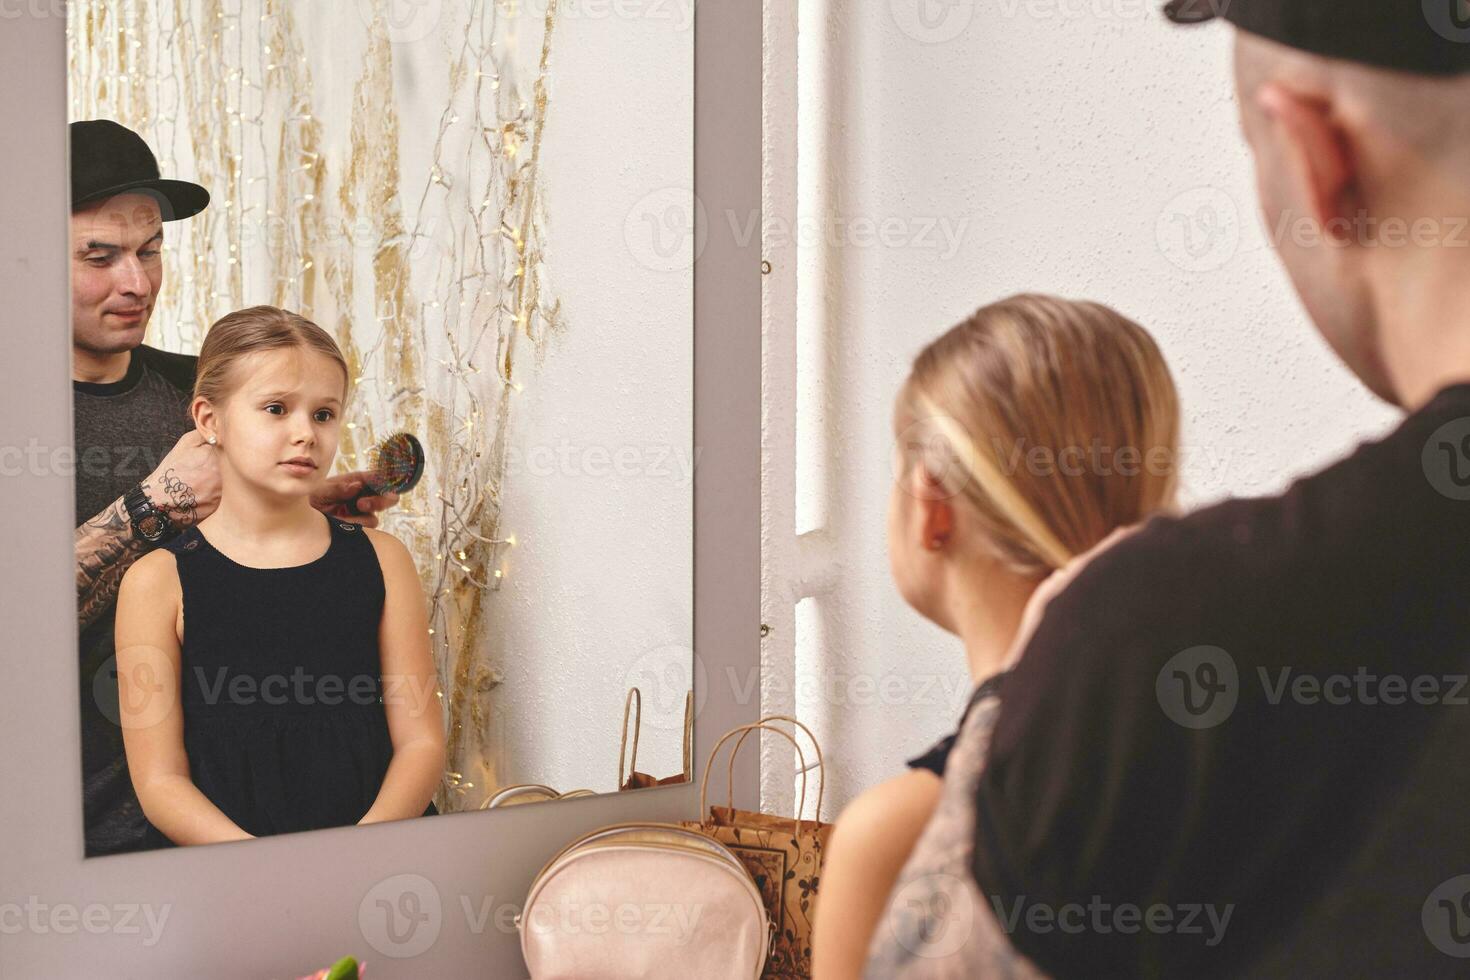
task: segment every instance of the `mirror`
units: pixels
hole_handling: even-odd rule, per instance
[[[373,0],[327,5],[100,0],[69,6],[70,119],[117,123],[73,138],[71,252],[83,792],[88,856],[255,836],[616,791],[687,778],[692,714],[693,266],[698,244],[693,192],[693,0]],[[288,310],[326,333],[342,358],[308,345],[221,357],[219,404],[194,398],[195,363],[212,323],[254,306]],[[406,431],[422,446],[422,477],[366,530],[337,504],[313,524],[302,508],[343,491],[335,475],[393,470],[374,448]],[[420,656],[408,580],[421,601],[428,642]],[[429,720],[440,734],[442,764],[427,769]],[[134,786],[138,758],[150,776],[147,813]],[[351,393],[334,408],[325,401],[343,372]],[[158,542],[146,541],[160,510],[173,524]],[[115,646],[123,627],[150,659]],[[401,575],[390,540],[412,561]]]

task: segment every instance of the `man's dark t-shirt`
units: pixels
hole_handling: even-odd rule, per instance
[[[133,351],[125,378],[107,385],[73,381],[76,464],[76,523],[79,527],[149,475],[184,434],[195,429],[188,411],[197,359],[140,346]],[[79,634],[83,788],[86,857],[142,849],[146,820],[134,792],[125,759],[119,713],[114,654],[114,609],[110,608]]]
[[[1158,519],[1096,560],[1057,598],[1011,676],[977,797],[976,880],[1018,949],[1058,976],[1430,976],[1463,970],[1470,950],[1470,876],[1470,839],[1470,423],[1470,384],[1447,388],[1388,436],[1274,498],[1228,502],[1181,519]]]

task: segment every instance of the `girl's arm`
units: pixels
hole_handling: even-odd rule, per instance
[[[160,549],[137,560],[124,575],[119,589],[115,626],[120,714],[125,752],[133,785],[148,821],[177,844],[186,845],[252,839],[192,784],[183,739],[183,716],[180,699],[181,658],[177,626],[182,598],[174,556]]]
[[[438,787],[445,769],[445,735],[438,689],[438,677],[431,655],[426,598],[411,554],[395,536],[376,529],[365,530],[376,549],[385,584],[385,600],[379,636],[383,697],[393,749],[392,760],[376,799],[359,823],[364,824],[422,816]]]
[[[938,801],[943,782],[928,770],[912,770],[865,791],[844,809],[829,840],[824,857],[813,939],[813,980],[844,980],[861,977],[874,932],[886,925],[880,920],[887,908],[891,890]]]

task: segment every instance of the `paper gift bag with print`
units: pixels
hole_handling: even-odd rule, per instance
[[[822,752],[809,728],[790,716],[774,715],[728,731],[712,749],[701,784],[700,812],[706,815],[702,822],[684,822],[684,826],[698,830],[729,847],[744,862],[762,896],[776,932],[763,978],[809,978],[811,974],[811,940],[824,849],[833,825],[799,818],[804,811],[807,778],[805,757],[794,735],[771,724],[778,721],[788,722],[806,733],[815,748],[819,780],[815,816],[820,817],[824,780]],[[787,818],[733,808],[733,767],[735,758],[750,733],[766,729],[789,739],[795,747],[803,777],[796,817]],[[720,747],[737,734],[739,739],[731,750],[727,770],[727,805],[706,808],[709,776]]]
[[[641,725],[641,692],[639,688],[631,687],[626,698],[620,749],[618,787],[620,791],[646,788],[654,786],[679,784],[691,781],[692,777],[693,696],[692,690],[686,695],[682,753],[683,771],[679,774],[661,778],[637,771],[637,756]],[[626,761],[630,712],[633,719],[632,761]]]

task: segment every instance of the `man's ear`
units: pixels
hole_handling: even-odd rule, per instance
[[[1291,173],[1285,176],[1294,184],[1313,217],[1328,236],[1343,242],[1350,241],[1352,221],[1359,203],[1357,192],[1357,165],[1348,136],[1333,119],[1330,105],[1322,100],[1301,95],[1276,82],[1266,82],[1257,91],[1257,101],[1267,117],[1266,125],[1275,129],[1284,149],[1283,155]]]

